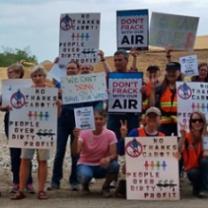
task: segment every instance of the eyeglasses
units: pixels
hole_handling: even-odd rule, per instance
[[[193,123],[196,123],[198,120],[199,123],[203,123],[203,119],[191,119],[192,124]]]

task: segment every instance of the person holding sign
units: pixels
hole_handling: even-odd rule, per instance
[[[10,148],[11,168],[13,179],[13,185],[11,190],[10,193],[15,193],[18,191],[19,187],[19,172],[21,159],[20,157],[21,153],[21,149],[19,148]],[[22,64],[21,64],[18,63],[10,65],[7,69],[7,73],[8,79],[22,79],[24,75],[24,70]],[[1,107],[1,109],[0,110],[6,112],[4,118],[4,128],[6,137],[8,138],[9,130],[9,111],[11,110],[10,106],[5,106],[7,107]],[[30,168],[29,175],[26,188],[29,193],[34,193],[33,183],[32,176],[32,161],[30,164]]]
[[[177,135],[177,117],[176,119],[177,111],[177,106],[176,85],[176,81],[180,81],[182,80],[182,76],[180,70],[180,64],[177,62],[169,62],[166,66],[166,73],[165,78],[161,84],[162,85],[160,85],[154,89],[155,88],[152,88],[152,92],[150,98],[150,105],[158,107],[161,111],[162,113],[160,130],[166,134],[167,136],[176,135]]]
[[[199,198],[202,198],[208,196],[208,155],[206,155],[203,149],[203,140],[204,138],[207,134],[207,127],[206,120],[204,114],[203,114],[199,112],[193,112],[190,117],[189,124],[189,126],[190,132],[187,132],[183,129],[181,129],[181,138],[179,142],[179,147],[183,158],[185,170],[187,173],[187,175],[192,184],[193,188],[193,195]]]
[[[47,177],[47,160],[49,159],[50,151],[49,149],[37,149],[38,170],[38,193],[37,198],[41,200],[48,199],[48,197],[45,191],[45,185]],[[10,198],[13,200],[20,200],[25,198],[26,197],[24,193],[24,191],[29,172],[30,161],[32,160],[35,152],[35,149],[28,149],[24,148],[26,149],[22,149],[21,158],[20,175],[20,179],[19,177],[20,183],[19,190],[14,197]],[[31,78],[33,82],[33,87],[36,88],[41,88],[52,87],[47,85],[46,80],[46,74],[45,69],[41,66],[38,66],[34,67],[31,73]],[[58,111],[60,114],[60,103],[61,102],[57,101]]]
[[[128,128],[127,123],[128,122],[120,120],[121,125],[120,130],[121,134],[121,138],[119,141],[119,146],[118,144],[119,150],[119,154],[123,156],[125,153],[125,137],[144,137],[151,136],[149,137],[156,136],[165,136],[165,134],[164,133],[159,131],[160,122],[161,112],[158,108],[154,107],[151,107],[146,110],[144,120],[144,127],[140,127],[132,129],[128,134]],[[116,195],[120,197],[125,197],[126,195],[126,188],[125,184],[126,184],[125,178],[124,180],[122,176],[119,181],[118,186],[116,190]],[[122,169],[122,170],[125,175],[125,163]]]
[[[95,130],[84,130],[80,131],[76,128],[74,132],[75,139],[73,145],[73,149],[77,151],[75,152],[80,155],[77,168],[78,178],[81,184],[82,184],[83,192],[89,192],[89,184],[92,178],[106,178],[102,188],[102,192],[104,197],[111,197],[110,188],[110,183],[116,179],[119,171],[119,165],[116,159],[117,155],[116,146],[117,140],[114,132],[110,130],[105,127],[106,123],[106,119],[107,115],[103,110],[98,110],[94,112],[95,124]]]
[[[206,63],[201,63],[198,65],[198,69],[199,75],[197,76],[193,76],[191,79],[192,82],[208,82],[208,64]]]
[[[75,108],[92,106],[95,108],[100,107],[100,102],[89,102],[87,103],[81,103],[69,104],[63,105],[61,114],[58,120],[58,131],[57,144],[55,157],[53,167],[53,172],[52,176],[51,185],[48,189],[50,190],[55,189],[59,189],[60,187],[60,182],[63,176],[63,163],[66,150],[66,147],[69,135],[72,137],[70,137],[71,149],[74,138],[73,131],[76,125],[75,126],[74,110]],[[79,183],[77,179],[77,161],[79,157],[78,155],[71,155],[72,160],[71,169],[71,173],[69,179],[70,189],[73,191],[77,191],[79,188]],[[68,77],[69,76],[79,75],[80,71],[80,65],[76,62],[72,61],[68,63],[66,71]],[[86,72],[86,68],[84,71]]]
[[[115,132],[118,139],[119,137],[120,139],[120,133],[119,129],[120,125],[120,120],[126,120],[127,117],[127,121],[129,129],[132,129],[138,126],[139,118],[139,113],[133,113],[127,112],[129,113],[120,112],[122,113],[109,113],[108,120],[108,125],[107,123],[108,128]],[[128,72],[128,68],[127,68],[129,57],[127,52],[120,50],[122,51],[116,51],[114,54],[114,60],[115,72],[122,73],[126,73]],[[133,69],[130,69],[131,72],[135,72],[137,71],[133,66]]]

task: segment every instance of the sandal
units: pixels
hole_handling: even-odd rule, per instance
[[[40,200],[44,200],[48,199],[48,197],[45,191],[42,191],[38,192],[37,198]]]
[[[11,200],[20,200],[25,198],[26,197],[24,193],[22,191],[18,191],[15,195],[16,196],[11,197]]]

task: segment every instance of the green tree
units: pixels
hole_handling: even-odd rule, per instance
[[[19,61],[24,61],[28,62],[37,63],[37,59],[36,56],[31,54],[29,47],[27,47],[23,49],[14,49],[2,47],[2,52],[0,52],[0,66],[5,67],[6,67],[14,63],[21,62]]]

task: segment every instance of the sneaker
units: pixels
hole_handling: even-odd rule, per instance
[[[11,193],[17,193],[19,189],[19,185],[17,184],[13,184],[12,188],[10,192]]]
[[[26,188],[26,191],[31,194],[35,194],[35,191],[32,184],[28,184]]]
[[[90,182],[90,184],[95,184],[96,183],[96,179],[94,178],[92,178]]]
[[[60,185],[56,184],[57,183],[52,183],[50,187],[47,188],[48,191],[56,190],[60,189]]]
[[[82,194],[85,195],[89,194],[90,193],[89,184],[84,184],[82,187]]]
[[[198,194],[198,198],[203,198],[201,199],[208,198],[208,193],[203,191],[200,191]]]
[[[112,192],[111,194],[110,189],[103,189],[102,192],[103,197],[106,198],[112,197]]]
[[[73,191],[79,191],[79,184],[70,184],[70,190]]]
[[[112,181],[110,184],[110,188],[113,189],[115,189],[117,184],[117,182],[116,181]]]
[[[18,191],[13,198],[12,196],[11,199],[12,200],[21,200],[25,198],[26,197],[24,193],[22,191]]]

